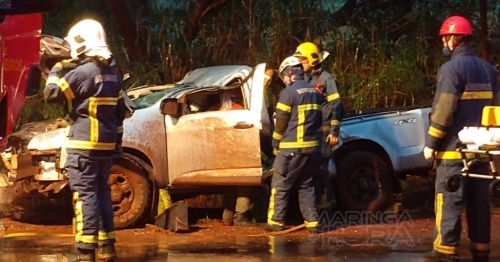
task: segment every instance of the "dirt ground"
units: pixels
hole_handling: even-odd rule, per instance
[[[324,261],[326,256],[329,260],[343,261],[423,261],[423,254],[431,249],[434,225],[433,202],[433,181],[425,178],[412,178],[403,183],[404,193],[398,197],[404,205],[404,211],[386,223],[369,223],[325,229],[325,233],[313,235],[303,229],[277,236],[262,236],[266,232],[259,227],[239,227],[223,226],[217,212],[205,213],[197,211],[190,213],[200,218],[196,224],[191,225],[191,232],[183,233],[175,233],[151,225],[138,229],[121,230],[117,232],[117,247],[122,261],[163,261],[167,258],[173,261],[195,261],[203,259],[207,261],[289,261],[290,257],[306,261]],[[0,252],[0,261],[59,261],[61,254],[72,250],[71,225],[47,225],[30,222],[19,222],[4,215],[0,220],[5,228],[0,234],[6,236],[0,239],[0,244],[3,248]],[[494,261],[500,261],[500,210],[500,205],[492,201],[492,246]],[[469,261],[467,234],[467,228],[464,217],[461,255]],[[56,220],[58,216],[47,216]],[[34,232],[36,237],[28,236]]]

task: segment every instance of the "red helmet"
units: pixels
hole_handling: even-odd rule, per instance
[[[472,35],[472,28],[470,23],[464,17],[458,16],[452,16],[444,21],[441,27],[439,35],[441,36],[446,35]]]

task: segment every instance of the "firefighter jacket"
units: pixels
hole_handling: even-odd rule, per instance
[[[440,69],[437,76],[437,88],[432,107],[432,111],[430,125],[426,139],[425,146],[436,150],[436,159],[454,160],[458,160],[462,159],[460,153],[456,151],[458,139],[458,134],[465,126],[480,126],[482,111],[485,106],[494,105],[500,105],[500,96],[496,69],[488,63],[475,55],[470,47],[466,46],[462,46],[455,49],[452,54],[451,60],[444,64]]]
[[[338,90],[337,83],[333,76],[329,73],[325,71],[320,68],[311,74],[307,76],[308,82],[312,85],[323,95],[324,101],[322,105],[323,123],[321,128],[323,132],[331,134],[339,137],[339,130],[341,122],[343,117],[344,109]]]
[[[276,126],[273,135],[273,147],[276,149],[290,149],[288,150],[299,149],[314,148],[319,146],[320,130],[322,119],[321,106],[323,99],[321,95],[309,84],[304,80],[299,78],[280,93],[276,111]]]
[[[71,123],[68,133],[68,139],[65,146],[68,153],[77,153],[89,156],[109,156],[116,148],[121,146],[123,130],[123,123],[126,108],[121,88],[122,78],[110,66],[106,66],[91,59],[85,59],[77,67],[61,77],[62,66],[58,64],[51,69],[44,91],[44,100],[49,103],[67,101]]]

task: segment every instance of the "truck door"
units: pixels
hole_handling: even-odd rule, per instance
[[[253,76],[247,86],[250,90],[250,104],[244,109],[221,111],[213,111],[184,115],[171,125],[166,126],[169,183],[173,185],[260,185],[262,176],[261,164],[260,141],[261,118],[263,105],[263,91],[265,64],[259,64],[254,70]],[[165,120],[172,123],[171,119]]]

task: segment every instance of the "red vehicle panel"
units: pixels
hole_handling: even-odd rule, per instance
[[[5,16],[5,20],[0,25],[0,53],[1,51],[0,61],[0,151],[4,150],[7,143],[7,137],[13,132],[22,106],[27,96],[36,94],[40,84],[40,43],[42,24],[42,18],[41,14],[30,14],[26,15]]]

